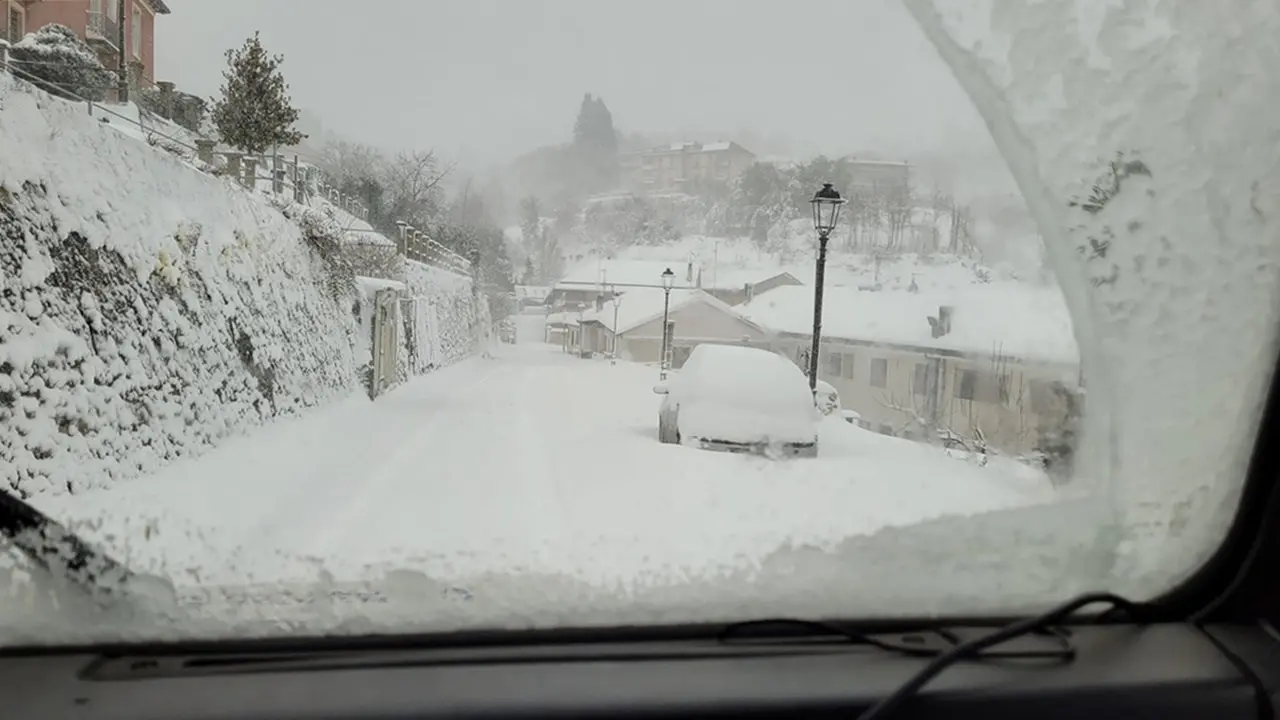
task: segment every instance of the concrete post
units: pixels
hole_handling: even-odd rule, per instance
[[[256,188],[258,157],[245,157],[243,160],[243,173],[241,181],[244,186],[250,189]]]
[[[279,153],[273,153],[271,158],[272,186],[273,193],[277,195],[283,194],[284,186],[284,175],[283,156]]]
[[[235,152],[227,152],[223,154],[226,159],[226,172],[239,183],[243,184],[243,153]]]
[[[200,161],[204,163],[212,166],[214,162],[214,150],[217,141],[205,139],[199,139],[195,141],[197,149],[197,156]]]
[[[174,96],[175,83],[168,81],[158,81],[156,85],[159,91],[161,112],[166,119],[173,120],[174,116],[175,94]]]

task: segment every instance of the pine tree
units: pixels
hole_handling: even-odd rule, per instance
[[[590,93],[586,93],[583,98],[573,131],[573,144],[581,150],[589,148],[592,144],[591,139],[594,132],[594,113],[595,105],[593,97]]]
[[[293,106],[280,67],[283,60],[281,55],[269,56],[256,33],[239,49],[228,50],[226,54],[228,66],[223,75],[226,82],[221,89],[222,97],[215,102],[212,118],[225,143],[249,153],[260,154],[273,147],[295,145],[307,136],[292,127],[300,114]]]

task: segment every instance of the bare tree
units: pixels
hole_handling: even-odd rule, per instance
[[[318,165],[329,182],[340,187],[350,183],[355,183],[367,178],[381,178],[387,159],[375,148],[359,143],[340,140],[327,142],[322,150]]]
[[[905,231],[910,224],[913,212],[913,197],[909,186],[903,185],[889,188],[883,193],[884,207],[884,214],[887,230],[887,247],[892,250],[899,250]]]
[[[441,168],[433,151],[410,151],[401,153],[386,164],[383,179],[387,194],[387,205],[390,213],[409,222],[424,223],[440,214],[443,204],[442,182],[453,169],[454,164]]]

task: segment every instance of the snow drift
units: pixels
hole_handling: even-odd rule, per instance
[[[99,124],[79,105],[63,102],[0,73],[0,265],[0,466],[4,483],[25,496],[100,487],[146,473],[175,458],[196,453],[252,425],[350,394],[357,386],[350,336],[355,326],[348,301],[333,294],[322,259],[304,243],[300,228],[260,198]]]

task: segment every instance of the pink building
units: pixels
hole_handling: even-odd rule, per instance
[[[106,67],[114,69],[119,65],[120,26],[118,21],[121,2],[124,6],[124,47],[131,75],[143,85],[153,84],[155,77],[154,54],[155,15],[171,13],[164,0],[0,0],[0,5],[5,11],[0,20],[0,36],[16,43],[25,34],[50,23],[58,23],[69,27],[93,47]]]

